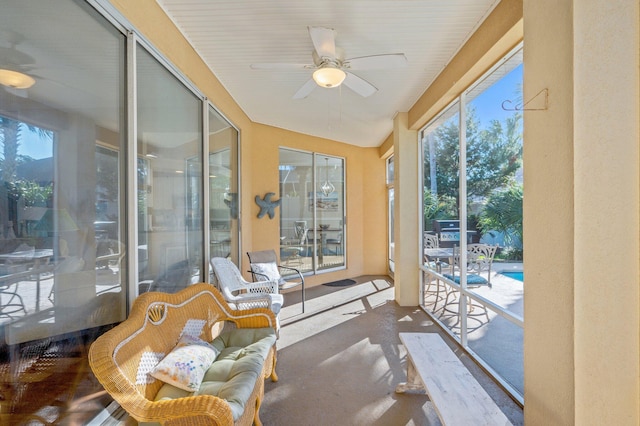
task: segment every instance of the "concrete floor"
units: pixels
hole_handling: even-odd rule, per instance
[[[358,277],[355,285],[344,287],[330,287],[322,285],[307,289],[306,313],[301,314],[299,290],[285,295],[285,307],[281,313],[282,326],[278,343],[278,383],[267,381],[265,385],[265,397],[260,410],[262,422],[267,426],[276,425],[441,425],[435,410],[425,395],[397,394],[393,391],[398,383],[406,381],[406,352],[398,337],[399,332],[423,332],[440,333],[467,367],[514,425],[523,425],[523,410],[453,342],[429,318],[419,307],[402,308],[395,303],[392,281],[389,277]]]

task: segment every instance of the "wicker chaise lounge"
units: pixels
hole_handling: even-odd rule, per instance
[[[125,321],[101,336],[92,344],[89,355],[90,365],[97,378],[111,396],[138,422],[172,425],[260,425],[259,409],[264,393],[264,380],[268,377],[275,381],[276,350],[275,317],[271,310],[264,308],[234,310],[229,307],[220,294],[212,285],[199,283],[174,294],[152,292],[143,294],[134,302],[130,316]],[[201,383],[187,383],[191,392],[157,379],[158,362],[169,353],[176,353],[176,348],[195,347],[181,342],[186,340],[199,342],[205,349],[214,353],[210,367],[205,366]],[[233,328],[227,321],[235,323]]]

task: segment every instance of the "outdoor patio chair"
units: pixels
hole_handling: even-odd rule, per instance
[[[438,236],[434,234],[431,234],[427,232],[423,232],[423,248],[439,248],[439,243]]]
[[[277,280],[253,282],[249,282],[244,279],[236,265],[230,259],[219,257],[213,257],[210,262],[221,293],[229,305],[234,309],[240,309],[267,308],[273,311],[277,319],[283,303],[283,297],[278,290],[279,286]]]
[[[466,268],[460,268],[460,248],[454,245],[453,252],[452,274],[444,274],[445,277],[450,279],[460,285],[461,273],[462,269],[467,271],[467,289],[485,286],[491,288],[491,268],[494,256],[497,250],[497,246],[477,243],[467,245],[467,251]],[[482,315],[486,316],[488,322],[489,320],[487,308],[482,305],[474,304],[472,299],[467,297],[468,313],[474,312],[475,308],[482,308]],[[459,305],[459,300],[455,299],[449,303],[449,297],[455,294],[455,291],[450,291],[445,302],[445,310],[452,311],[451,305]],[[487,278],[484,278],[481,273],[487,272]],[[456,276],[455,269],[458,268],[459,272]]]
[[[298,269],[278,264],[276,253],[274,250],[265,250],[261,251],[247,252],[249,259],[251,271],[255,281],[277,281],[280,290],[287,290],[301,285],[301,293],[302,311],[304,314],[305,308],[305,292],[304,277]],[[286,280],[283,276],[287,276]]]
[[[304,226],[300,225],[300,227],[296,221],[295,231],[295,239],[288,241],[285,238],[282,242],[283,247],[282,248],[283,252],[286,256],[284,262],[288,265],[296,264],[302,266],[303,262],[302,255],[306,256],[310,246],[308,242],[308,229]]]
[[[433,298],[433,308],[434,312],[438,303],[444,300],[447,292],[446,287],[441,281],[440,279],[429,276],[425,274],[426,285],[425,290],[425,300]],[[423,234],[423,249],[439,249],[439,240],[437,235],[425,231]],[[438,258],[432,259],[424,253],[423,260],[425,265],[441,274],[441,272],[443,267],[448,267],[447,263]]]
[[[192,273],[192,266],[188,260],[183,260],[170,265],[165,272],[153,280],[144,280],[139,282],[139,294],[151,291],[156,291],[168,293],[175,293],[192,284],[193,284]]]
[[[491,288],[491,269],[493,260],[498,246],[479,243],[467,244],[467,257],[466,261],[467,281],[468,286],[476,286],[487,285]],[[460,268],[460,248],[454,245],[453,264],[452,274],[455,275],[455,268]],[[457,275],[454,282],[459,283],[460,279]],[[481,274],[486,273],[486,280]]]
[[[13,319],[13,314],[23,312],[25,316],[27,313],[26,307],[23,299],[18,291],[19,280],[9,280],[2,278],[5,280],[0,283],[0,299],[4,298],[3,302],[0,306],[0,318],[5,317]]]
[[[439,241],[438,236],[434,234],[430,234],[429,232],[423,232],[423,249],[432,249],[439,248]],[[440,271],[442,266],[447,264],[440,261],[433,261],[429,259],[427,255],[424,255],[424,264],[432,268],[432,269],[436,269]]]
[[[327,238],[325,244],[326,247],[328,248],[333,246],[336,249],[332,252],[336,255],[340,255],[344,252],[342,247],[343,243],[343,233],[341,232],[337,234],[336,238]]]

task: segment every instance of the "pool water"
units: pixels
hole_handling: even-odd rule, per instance
[[[503,271],[499,273],[508,277],[522,282],[524,281],[523,276],[523,271]]]

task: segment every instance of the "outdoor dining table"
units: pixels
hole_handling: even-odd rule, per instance
[[[32,276],[36,276],[36,312],[40,310],[40,289],[41,273],[50,272],[54,269],[54,265],[48,263],[53,254],[53,249],[37,249],[33,250],[18,251],[10,253],[0,254],[0,262],[4,261],[10,264],[20,264],[24,265],[24,271],[0,275],[0,283],[7,285],[20,282]]]
[[[338,232],[342,230],[339,228],[324,228],[320,227],[320,228],[310,230],[310,232],[314,233],[313,237],[314,241],[317,238],[316,233],[320,238],[315,242],[319,242],[319,246],[317,251],[318,257],[318,261],[321,265],[323,263],[323,259],[324,249],[326,245],[327,237],[328,232]]]
[[[437,272],[441,274],[441,268],[442,262],[441,264],[442,259],[447,259],[448,263],[453,264],[452,259],[454,255],[453,252],[454,248],[425,248],[424,251],[424,255],[430,260],[436,261]]]

